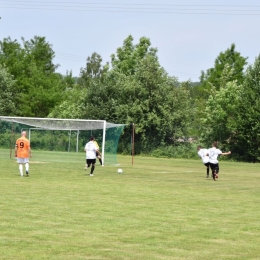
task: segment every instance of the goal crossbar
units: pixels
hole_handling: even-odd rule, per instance
[[[46,118],[24,117],[18,117],[0,116],[0,120],[22,124],[32,126],[39,128],[42,128],[48,130],[92,130],[103,129],[105,124],[106,128],[111,128],[120,126],[124,126],[126,124],[117,124],[108,122],[105,120],[94,120],[76,119],[72,119],[50,118]]]

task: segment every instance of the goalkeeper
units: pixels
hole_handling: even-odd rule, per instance
[[[96,151],[96,157],[97,157],[99,161],[101,166],[103,166],[101,156],[101,154],[99,150],[99,146],[95,139],[95,137],[93,141],[96,146],[98,151]]]

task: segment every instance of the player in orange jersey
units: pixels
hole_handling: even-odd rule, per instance
[[[20,175],[23,176],[23,164],[25,164],[26,175],[28,178],[29,174],[29,157],[33,157],[32,156],[30,145],[30,141],[26,138],[26,131],[24,131],[21,133],[21,137],[16,140],[15,151],[15,157],[17,157],[17,162],[19,163],[19,167]]]

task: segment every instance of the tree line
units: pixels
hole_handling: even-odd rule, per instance
[[[130,34],[112,56],[110,62],[103,63],[102,57],[96,51],[86,58],[86,66],[80,69],[78,78],[73,77],[71,71],[63,75],[56,72],[58,66],[53,63],[55,53],[45,37],[36,36],[28,41],[22,38],[20,42],[9,37],[0,41],[0,115],[9,116],[97,119],[106,120],[110,122],[127,124],[120,142],[121,151],[129,145],[129,135],[133,122],[135,126],[136,153],[165,154],[161,151],[169,151],[180,148],[179,138],[191,137],[205,147],[209,147],[213,141],[217,141],[222,150],[232,150],[232,159],[241,161],[260,162],[260,105],[259,101],[260,87],[260,56],[256,57],[254,64],[248,65],[246,57],[242,57],[233,44],[226,50],[220,53],[216,59],[213,67],[201,72],[200,81],[195,83],[190,81],[179,82],[177,77],[170,76],[160,64],[157,54],[157,49],[153,47],[149,38],[141,37],[136,45],[133,38]],[[194,144],[185,143],[187,151],[194,149]]]

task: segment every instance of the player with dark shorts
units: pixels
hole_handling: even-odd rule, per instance
[[[96,139],[92,136],[91,135],[90,140],[88,143],[86,143],[84,151],[86,152],[86,163],[85,170],[91,166],[90,175],[90,176],[94,176],[93,173],[95,168],[96,160],[96,153],[100,154],[99,153],[99,152],[96,145],[95,146],[94,139]]]
[[[213,141],[212,148],[209,149],[209,159],[210,167],[213,173],[213,180],[216,180],[219,176],[218,177],[219,172],[219,168],[218,157],[220,155],[227,155],[231,154],[231,151],[227,152],[222,152],[221,150],[217,149],[217,143]]]
[[[95,165],[96,163],[96,159],[86,159],[87,168],[88,167],[90,167],[90,165]]]

